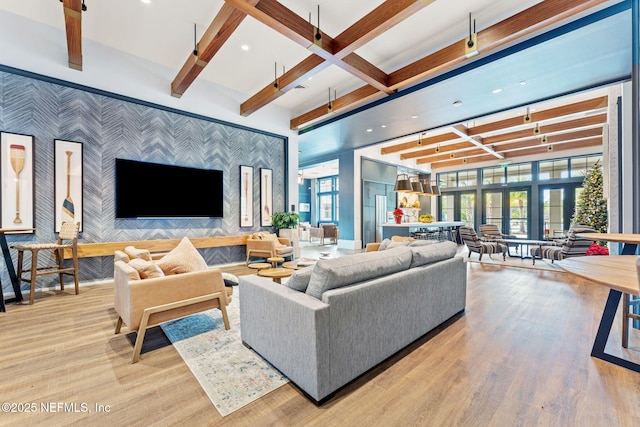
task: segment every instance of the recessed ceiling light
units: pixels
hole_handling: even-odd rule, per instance
[[[520,81],[520,85],[523,86],[527,84],[527,82],[523,80],[524,81]]]
[[[456,107],[458,107],[462,105],[462,101],[458,100],[454,102],[453,101],[453,106]]]
[[[386,128],[386,125],[382,124],[384,125],[381,125],[381,128]]]
[[[493,90],[492,93],[495,94],[502,92],[502,89],[501,88],[497,88]]]
[[[418,118],[418,115],[412,115],[411,118],[414,119]]]
[[[149,4],[151,3],[151,0],[141,0],[142,3]]]
[[[369,132],[372,132],[374,130],[370,128],[365,131]]]
[[[244,44],[241,47],[242,50],[244,51],[248,51],[250,49],[248,45]]]

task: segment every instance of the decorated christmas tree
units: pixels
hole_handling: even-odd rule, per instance
[[[571,221],[572,225],[587,225],[592,227],[599,232],[607,232],[608,216],[607,207],[607,203],[603,196],[603,181],[602,168],[598,160],[586,174],[583,181],[583,190],[579,195],[576,201],[574,214]]]

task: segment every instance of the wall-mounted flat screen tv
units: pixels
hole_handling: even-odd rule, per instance
[[[117,218],[216,217],[223,217],[223,174],[222,170],[203,169],[120,159],[115,159],[115,212]]]

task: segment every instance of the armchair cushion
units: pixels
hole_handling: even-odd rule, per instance
[[[161,268],[152,261],[147,261],[140,258],[135,258],[129,261],[128,265],[138,271],[141,279],[161,277],[165,276]]]
[[[165,275],[170,275],[207,270],[208,268],[206,262],[187,237],[185,237],[174,249],[157,262],[157,265],[161,268]]]
[[[139,258],[150,261],[151,259],[150,251],[147,249],[138,249],[132,246],[127,246],[124,251],[130,259]]]

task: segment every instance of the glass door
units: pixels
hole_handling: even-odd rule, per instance
[[[562,187],[557,189],[546,189],[542,191],[543,211],[543,231],[545,237],[558,238],[562,238],[564,234],[564,230],[568,229],[564,220],[564,207],[565,191]]]
[[[517,189],[501,189],[487,190],[483,192],[482,221],[483,224],[496,224],[503,234],[514,235],[518,238],[526,239],[530,237],[529,228],[529,188],[521,188]]]
[[[464,193],[460,193],[460,199],[459,212],[460,221],[464,221],[467,226],[475,228],[475,220],[476,198],[476,192],[466,192]]]
[[[505,216],[503,198],[504,190],[492,190],[483,192],[483,213],[482,224],[492,224],[497,225],[500,231],[506,230],[504,222]]]
[[[509,230],[505,233],[514,235],[518,238],[528,239],[530,235],[529,228],[529,189],[512,189],[508,190],[509,198]]]

